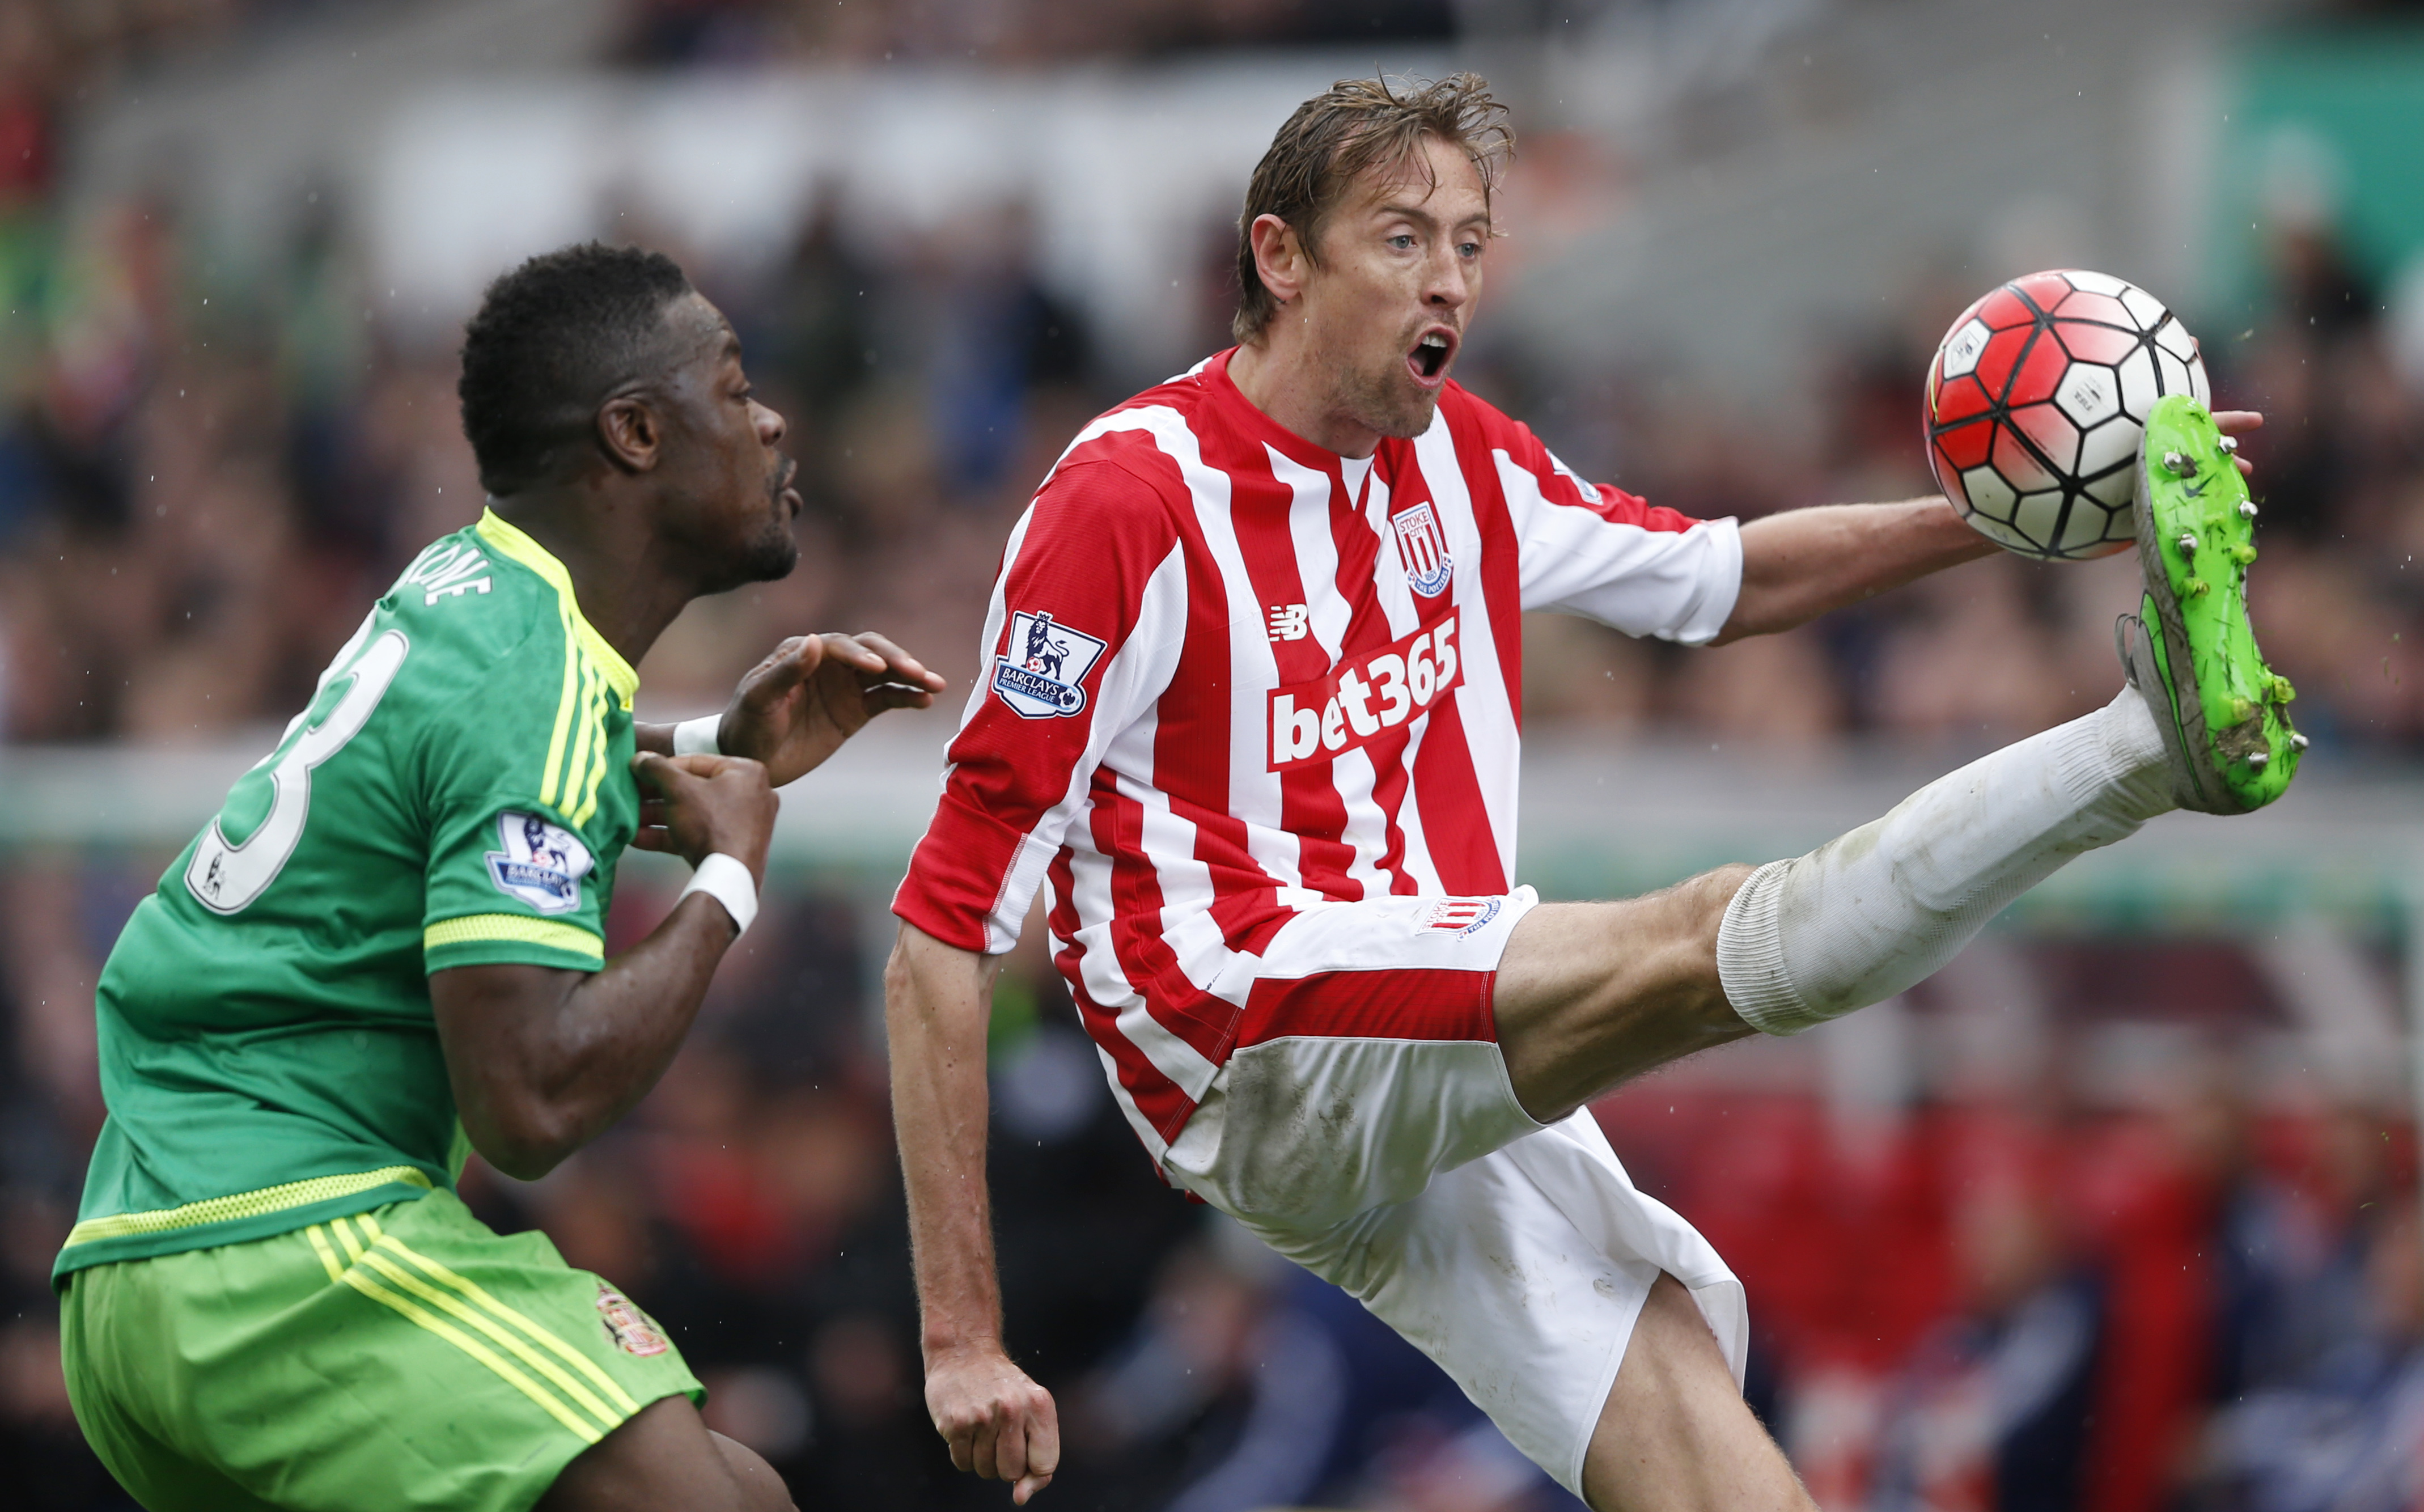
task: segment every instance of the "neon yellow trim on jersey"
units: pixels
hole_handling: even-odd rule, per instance
[[[542,776],[540,802],[551,807],[556,805],[559,788],[559,770],[566,753],[576,705],[576,692],[580,683],[580,659],[575,649],[570,613],[559,597],[559,610],[564,637],[564,668],[560,698]]]
[[[354,1174],[321,1177],[188,1203],[174,1208],[116,1215],[84,1220],[72,1229],[66,1247],[106,1239],[155,1233],[231,1220],[259,1217],[360,1193],[390,1184],[403,1184],[429,1190],[433,1184],[424,1173],[413,1167],[391,1167]]]
[[[475,530],[500,552],[537,573],[554,587],[572,618],[580,645],[602,667],[621,707],[628,709],[638,685],[637,674],[611,644],[582,615],[568,572],[557,559],[524,532],[486,508]]]
[[[601,678],[596,665],[585,655],[582,657],[579,728],[560,796],[560,807],[567,811],[574,808],[592,765],[601,759],[604,738],[599,683]],[[571,822],[578,829],[582,820],[572,816]]]
[[[577,619],[576,628],[580,634],[585,653],[595,659],[602,671],[611,692],[614,706],[627,712],[630,709],[638,683],[636,674],[608,642],[584,620]]]
[[[502,941],[535,945],[578,954],[603,963],[603,942],[596,933],[577,926],[516,915],[491,914],[451,918],[427,926],[424,931],[424,951],[469,943]]]
[[[598,791],[607,770],[606,750],[607,743],[603,724],[605,690],[602,686],[598,688],[599,705],[595,717],[596,739],[592,745],[590,765],[577,795],[579,801],[570,817],[574,827],[584,825],[596,811]],[[577,796],[568,790],[565,796],[567,804],[572,804]]]
[[[595,812],[595,793],[604,775],[606,739],[602,719],[609,707],[630,710],[638,684],[637,675],[626,661],[582,614],[567,569],[534,539],[490,510],[485,510],[475,532],[501,554],[535,572],[556,591],[565,645],[564,677],[539,793],[540,804],[567,811],[576,829]]]

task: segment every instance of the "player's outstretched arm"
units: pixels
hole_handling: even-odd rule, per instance
[[[820,765],[877,714],[896,708],[930,708],[946,680],[881,634],[828,634],[788,638],[742,679],[718,725],[717,748],[725,754],[748,757],[765,765],[773,787],[781,788]],[[673,755],[673,725],[638,725],[634,737],[640,750]]]
[[[927,1406],[957,1468],[1013,1482],[1013,1500],[1022,1505],[1053,1477],[1059,1455],[1057,1411],[1051,1396],[1011,1361],[1005,1350],[986,1183],[987,1099],[986,1040],[996,960],[950,947],[904,922],[885,973],[885,1006],[896,1128],[904,1177],[921,1325]]]
[[[474,965],[439,971],[429,978],[433,1008],[458,1113],[474,1148],[507,1175],[534,1180],[596,1137],[645,1095],[670,1062],[699,1007],[715,966],[740,931],[722,901],[702,892],[687,894],[647,937],[595,973],[522,964]],[[671,757],[643,753],[633,763],[644,788],[660,795],[644,803],[639,847],[678,852],[695,864],[712,852],[733,856],[762,884],[768,843],[779,804],[759,763],[728,756]]]
[[[1937,496],[1890,503],[1833,505],[1784,511],[1750,521],[1740,531],[1743,563],[1741,585],[1733,612],[1713,645],[1779,631],[1941,569],[1991,554],[2001,549],[1966,524],[1943,498]]]
[[[1751,635],[1778,632],[1941,569],[1994,553],[2000,548],[1966,524],[1941,496],[1890,503],[1837,505],[1785,511],[1751,521],[1742,528],[1743,576],[1735,609],[1714,644],[1721,645]],[[2225,435],[2245,434],[2262,426],[2262,415],[2252,411],[2217,411],[2216,425]],[[2242,457],[2238,464],[2243,474],[2252,468]]]

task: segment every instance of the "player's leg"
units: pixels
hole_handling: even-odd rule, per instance
[[[1492,993],[1496,1037],[1519,1101],[1535,1119],[1552,1122],[1613,1085],[1695,1052],[1756,1032],[1728,1002],[1715,967],[1716,939],[1729,905],[1754,868],[1732,865],[1645,897],[1611,902],[1539,905],[1518,921],[1498,963]]]
[[[779,1475],[755,1452],[706,1427],[695,1408],[684,1397],[673,1396],[653,1403],[569,1463],[537,1504],[536,1512],[788,1512],[794,1504]]]
[[[1585,1499],[1596,1512],[1807,1512],[1813,1506],[1784,1455],[1746,1405],[1714,1336],[1690,1293],[1670,1276],[1660,1275],[1638,1314],[1620,1366],[1590,1439],[1582,1473]]]
[[[2163,745],[2143,697],[2128,689],[2109,707],[1988,756],[1924,788],[1887,815],[1804,856],[1758,868],[1724,867],[1645,899],[1601,904],[1545,905],[1525,917],[1510,938],[1496,981],[1498,1032],[1520,1099],[1538,1117],[1552,1119],[1618,1082],[1698,1048],[1758,1030],[1787,1034],[1895,995],[1934,972],[2007,904],[2075,856],[2123,838],[2176,804]]]
[[[1925,788],[1886,816],[1807,855],[1744,873],[1730,868],[1633,903],[1535,911],[1510,938],[1494,999],[1501,1035],[1520,1098],[1535,1115],[1553,1116],[1620,1079],[1735,1033],[1727,1012],[1767,1033],[1792,1033],[1894,995],[1937,970],[2004,906],[2074,857],[2123,838],[2173,807],[2238,814],[2268,804],[2286,788],[2304,744],[2285,715],[2290,689],[2263,663],[2248,617],[2245,590],[2256,509],[2209,415],[2191,400],[2164,399],[2149,421],[2140,464],[2137,511],[2145,616],[2120,624],[2127,689],[2107,708],[1989,756]]]

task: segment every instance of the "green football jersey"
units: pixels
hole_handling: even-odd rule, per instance
[[[234,785],[221,810],[135,911],[103,969],[97,995],[101,1079],[107,1107],[76,1222],[55,1271],[259,1238],[452,1186],[467,1152],[435,1027],[427,974],[449,967],[498,962],[597,970],[615,863],[637,829],[631,668],[582,616],[566,568],[527,534],[493,514],[427,548],[374,608],[273,752]]]

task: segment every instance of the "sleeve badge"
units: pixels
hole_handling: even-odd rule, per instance
[[[570,831],[537,815],[508,810],[498,815],[501,850],[487,852],[486,858],[493,884],[502,892],[547,915],[566,913],[581,907],[581,880],[594,868],[594,856],[582,839]]]
[[[1049,613],[1013,613],[1005,653],[996,659],[992,680],[994,691],[1018,715],[1031,719],[1073,716],[1083,710],[1087,700],[1082,681],[1107,648],[1107,642],[1056,621]]]

